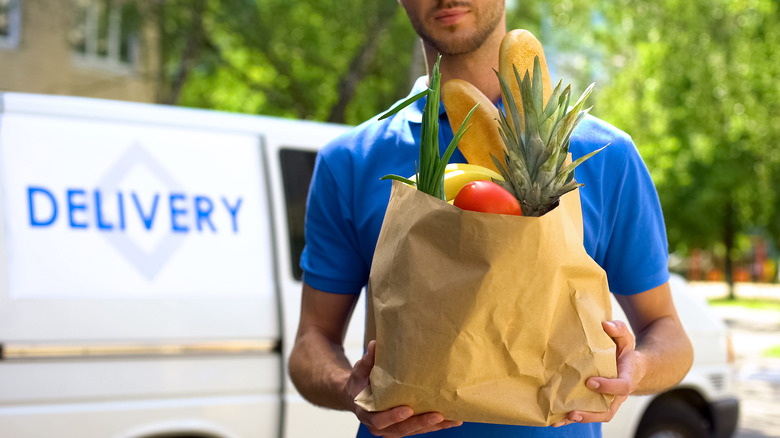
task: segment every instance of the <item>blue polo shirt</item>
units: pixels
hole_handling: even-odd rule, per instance
[[[386,174],[413,175],[419,158],[419,145],[424,98],[385,120],[371,119],[333,141],[318,154],[307,203],[305,234],[306,244],[301,261],[305,282],[313,288],[331,293],[358,294],[368,281],[371,263],[390,195],[391,182],[379,179]],[[580,124],[571,138],[570,151],[575,159],[608,144],[609,146],[575,169],[575,179],[584,185],[580,190],[586,252],[606,271],[611,291],[618,294],[635,294],[654,288],[668,281],[668,251],[665,228],[657,194],[646,167],[630,137],[612,126],[589,115]],[[546,428],[477,424],[472,424],[430,434],[437,437],[584,437],[601,436],[599,424],[575,424],[560,428]],[[453,135],[443,107],[441,107],[439,141],[442,154]],[[417,80],[410,96],[422,91],[426,85],[426,77]],[[457,150],[450,162],[465,162],[463,155]],[[362,425],[358,436],[371,436]]]

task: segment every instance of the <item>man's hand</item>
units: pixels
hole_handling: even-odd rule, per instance
[[[386,411],[376,412],[369,412],[354,404],[353,400],[361,391],[369,386],[369,374],[374,365],[376,341],[371,340],[368,345],[366,354],[355,364],[346,385],[346,391],[354,407],[354,411],[361,423],[365,424],[373,435],[389,438],[395,438],[431,432],[461,425],[462,422],[446,420],[440,413],[433,412],[416,415],[409,406],[399,406]]]
[[[327,293],[303,284],[301,317],[294,347],[289,360],[290,376],[301,394],[311,402],[324,407],[354,412],[360,421],[366,425],[372,434],[392,438],[398,438],[458,426],[462,422],[446,421],[440,413],[431,412],[417,415],[407,405],[380,412],[369,412],[357,406],[353,400],[361,391],[369,386],[369,376],[374,365],[376,342],[370,341],[367,353],[352,367],[344,354],[343,341],[351,314],[357,300],[356,295]]]
[[[616,343],[617,368],[618,374],[617,378],[591,377],[586,382],[586,386],[592,390],[601,393],[615,395],[608,411],[604,412],[595,412],[575,411],[571,412],[562,420],[552,426],[557,427],[577,423],[608,422],[613,418],[620,406],[636,388],[644,372],[638,361],[638,354],[635,350],[635,340],[624,321],[610,321],[601,323],[604,330]]]
[[[605,331],[617,344],[617,365],[618,377],[614,379],[590,377],[585,384],[594,391],[615,396],[608,412],[602,413],[575,411],[570,413],[561,421],[554,425],[559,426],[576,422],[599,422],[611,420],[629,394],[650,394],[662,392],[680,382],[690,368],[693,360],[693,349],[680,321],[673,302],[670,286],[668,282],[641,293],[630,295],[615,295],[631,325],[636,340],[624,322],[616,321],[601,323]]]

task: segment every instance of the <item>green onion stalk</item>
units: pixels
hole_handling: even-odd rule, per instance
[[[394,179],[416,187],[422,192],[442,200],[446,200],[443,184],[446,166],[459,142],[469,127],[467,123],[478,104],[469,112],[442,156],[439,156],[439,114],[441,79],[439,67],[441,59],[440,54],[433,68],[428,87],[423,91],[400,103],[379,118],[379,121],[389,117],[421,98],[427,97],[423,113],[422,121],[419,160],[415,165],[415,179],[406,178],[396,175],[386,175],[380,179]]]

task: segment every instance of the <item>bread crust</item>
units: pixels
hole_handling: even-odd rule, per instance
[[[469,128],[460,141],[458,146],[468,163],[482,166],[498,172],[497,168],[490,156],[494,156],[503,162],[504,156],[504,145],[499,132],[498,109],[482,92],[469,82],[459,79],[453,79],[446,82],[442,87],[441,95],[453,132],[457,132],[469,112],[477,103],[479,105],[469,120]]]
[[[542,45],[531,32],[523,29],[516,29],[507,33],[502,40],[499,51],[499,73],[510,86],[511,92],[518,107],[521,126],[524,118],[522,107],[522,99],[520,93],[520,87],[515,78],[513,64],[517,69],[522,80],[527,70],[529,77],[533,77],[534,57],[539,56],[542,74],[543,90],[545,105],[552,93],[550,77]],[[502,97],[505,103],[507,99],[502,90]],[[510,128],[514,130],[514,126],[510,122]]]

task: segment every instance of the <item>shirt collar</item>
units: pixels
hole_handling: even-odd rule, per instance
[[[422,124],[422,116],[427,97],[424,99],[419,99],[408,107],[407,108],[407,118],[410,123],[417,124]],[[411,92],[407,97],[408,98],[417,94],[425,90],[428,85],[428,76],[422,76],[415,81],[415,82]],[[440,104],[439,109],[439,117],[441,118],[445,116],[445,109],[443,104]],[[503,103],[501,98],[496,105],[503,112]]]
[[[407,107],[407,120],[411,123],[418,124],[422,124],[422,115],[427,98],[422,98]],[[425,90],[428,86],[428,76],[422,76],[415,81],[415,82],[411,92],[407,98],[415,95]],[[444,104],[439,104],[439,114],[440,118],[445,115]]]

